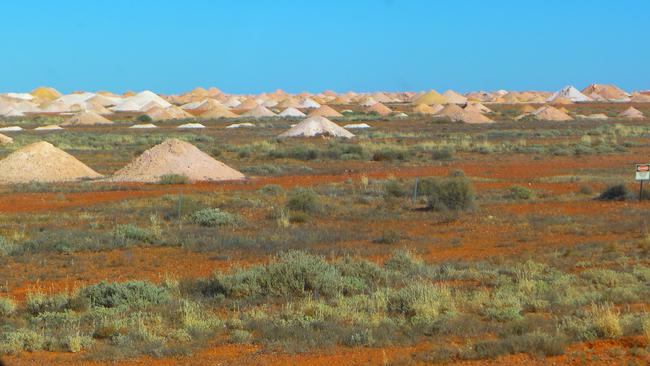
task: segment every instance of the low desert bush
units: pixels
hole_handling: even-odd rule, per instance
[[[141,308],[150,305],[156,305],[165,303],[171,300],[171,294],[167,288],[155,285],[147,281],[130,281],[122,283],[113,283],[101,282],[95,285],[86,286],[80,290],[77,296],[81,299],[86,301],[91,307],[97,307],[112,308],[122,306]]]
[[[357,160],[366,159],[368,154],[362,146],[357,144],[341,143],[335,142],[330,144],[325,152],[325,156],[330,159],[353,160]]]
[[[143,114],[144,115],[139,115],[136,119],[137,122],[144,123],[149,123],[153,121],[153,120],[149,115]]]
[[[586,185],[582,185],[579,190],[579,193],[585,195],[593,195],[593,188],[590,186]]]
[[[270,185],[266,185],[262,187],[259,191],[261,193],[265,195],[272,196],[284,195],[285,191],[283,187],[279,185],[272,184]]]
[[[46,312],[60,312],[69,308],[71,300],[69,294],[65,293],[61,293],[50,296],[48,296],[40,292],[28,293],[26,300],[26,309],[30,314],[35,315]]]
[[[384,194],[384,198],[404,197],[409,194],[409,189],[406,185],[399,181],[395,179],[389,179],[385,181],[383,186]]]
[[[374,243],[381,244],[390,244],[388,245],[396,244],[401,240],[402,236],[402,234],[394,230],[385,230],[380,237],[374,240]]]
[[[447,314],[452,313],[455,309],[455,305],[453,297],[448,287],[423,283],[416,283],[403,288],[399,290],[389,298],[388,305],[388,311],[401,314],[409,318],[412,322],[423,323],[432,323],[440,317]]]
[[[619,184],[617,185],[609,186],[606,190],[602,192],[598,198],[600,200],[609,201],[616,200],[620,201],[625,200],[629,198],[631,194],[628,188],[623,184]]]
[[[277,149],[269,151],[268,156],[275,159],[286,158],[308,161],[317,159],[320,155],[318,150],[310,146],[300,145],[281,150]]]
[[[526,187],[518,186],[515,185],[510,187],[506,196],[507,198],[515,200],[529,200],[533,198],[534,196],[534,192]]]
[[[642,334],[644,337],[646,341],[646,344],[650,345],[650,317],[646,318],[645,318],[642,323]]]
[[[235,272],[231,274],[218,274],[202,286],[202,293],[213,296],[221,294],[227,297],[237,298],[262,296],[297,297],[302,297],[311,295],[331,297],[342,292],[354,292],[359,290],[359,284],[354,282],[351,278],[342,275],[337,267],[325,261],[323,257],[310,255],[299,251],[290,251],[279,255],[275,260],[265,266],[257,266]]]
[[[89,348],[93,346],[94,342],[92,337],[77,334],[69,336],[65,339],[65,347],[67,351],[72,353],[76,353]]]
[[[453,148],[449,147],[444,147],[435,149],[431,152],[431,156],[433,160],[448,160],[452,159],[454,155],[454,151]]]
[[[543,356],[554,356],[563,354],[565,349],[568,344],[568,340],[563,334],[551,334],[537,331],[530,333],[507,337],[503,339],[478,341],[470,349],[460,353],[460,358],[467,359],[492,359],[507,354],[526,353]]]
[[[26,351],[30,352],[42,350],[44,348],[45,340],[43,336],[34,330],[24,329],[20,329],[18,330],[0,333],[0,354],[17,354],[22,351]]]
[[[1,235],[0,236],[0,257],[14,254],[17,251],[18,247],[12,242],[8,239]]]
[[[217,208],[207,208],[195,212],[190,216],[189,220],[193,223],[201,226],[208,227],[229,226],[233,226],[239,224],[241,220],[235,215],[221,210]]]
[[[117,245],[124,246],[128,245],[130,242],[147,243],[153,244],[157,242],[160,238],[156,236],[156,234],[150,230],[138,227],[132,224],[124,224],[122,225],[117,225],[113,231],[113,237]]]
[[[560,328],[577,340],[586,341],[602,338],[619,338],[623,333],[623,331],[618,310],[614,309],[612,305],[606,304],[599,305],[593,303],[590,308],[585,311],[579,311],[573,316],[568,316],[563,319]]]
[[[420,192],[427,197],[427,208],[437,211],[459,211],[470,210],[475,207],[475,195],[474,190],[469,180],[465,178],[447,178],[445,179],[426,179],[421,181],[420,188]]]
[[[314,191],[310,189],[300,188],[295,188],[289,193],[286,204],[287,209],[292,210],[305,212],[310,213],[317,212],[320,208],[320,204],[318,195]]]
[[[0,318],[3,318],[11,316],[15,311],[16,309],[16,305],[14,301],[12,299],[0,297]]]
[[[252,334],[245,330],[235,329],[230,332],[230,341],[233,343],[241,344],[250,343],[252,339]]]
[[[386,147],[388,148],[383,148],[373,154],[372,160],[377,161],[393,161],[397,160],[400,161],[404,161],[409,159],[410,155],[409,151],[401,148],[390,148]]]
[[[187,184],[190,182],[188,177],[184,175],[174,174],[168,174],[160,177],[159,182],[159,184],[168,185],[174,185]]]
[[[258,165],[246,167],[239,169],[244,173],[248,175],[261,175],[259,176],[276,175],[280,174],[284,171],[282,167],[276,165],[268,164],[264,164],[262,165]]]

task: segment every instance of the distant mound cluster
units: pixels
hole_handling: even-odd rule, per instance
[[[77,92],[65,95],[50,87],[39,87],[28,93],[10,93],[0,94],[0,117],[13,118],[36,116],[57,116],[64,119],[60,125],[38,126],[40,131],[55,131],[64,128],[114,124],[114,120],[128,120],[138,116],[139,121],[132,128],[141,129],[158,128],[156,122],[173,120],[210,119],[252,119],[322,117],[331,119],[344,118],[346,113],[360,112],[386,118],[406,118],[410,114],[467,123],[493,123],[489,104],[537,105],[531,110],[525,110],[517,119],[529,119],[559,121],[567,121],[575,118],[594,119],[606,119],[607,115],[601,114],[572,116],[561,109],[563,105],[578,103],[650,103],[650,91],[640,91],[629,93],[614,85],[592,84],[581,90],[569,85],[556,92],[530,91],[508,91],[504,90],[461,93],[451,90],[440,93],[435,90],[416,92],[337,93],[330,91],[314,94],[308,93],[290,94],[281,90],[257,95],[241,95],[227,94],[216,88],[197,88],[186,94],[162,96],[146,90],[139,93],[129,92],[120,95],[104,91],[96,92]],[[637,109],[623,112],[617,117],[636,119],[646,117]],[[177,127],[186,129],[206,127],[197,123],[186,123]],[[0,127],[0,132],[17,132],[17,126]]]

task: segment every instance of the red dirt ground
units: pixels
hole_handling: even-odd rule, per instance
[[[406,364],[423,365],[428,364],[413,358],[414,353],[426,351],[430,346],[424,343],[416,346],[376,348],[338,348],[327,352],[295,354],[273,353],[261,353],[259,346],[249,345],[233,345],[229,344],[212,346],[189,357],[158,359],[144,357],[118,362],[122,366],[156,365],[161,366],[191,365],[196,366],[221,365],[300,365],[311,366],[378,365]],[[569,346],[564,355],[545,358],[538,358],[524,354],[509,355],[490,360],[452,362],[447,364],[461,366],[508,365],[527,365],[531,366],[554,365],[589,365],[600,366],[637,364],[646,365],[650,363],[650,355],[638,356],[630,356],[628,351],[636,347],[645,347],[644,341],[638,337],[630,337],[617,340],[603,340],[576,344]],[[116,364],[111,362],[85,361],[80,359],[79,355],[67,354],[56,354],[45,352],[36,352],[8,358],[9,365],[19,366],[45,362],[52,365],[60,365],[99,366]]]

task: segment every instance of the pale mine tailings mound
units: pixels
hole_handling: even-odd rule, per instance
[[[69,120],[62,124],[62,126],[81,126],[102,125],[113,124],[112,121],[94,112],[90,111],[84,111],[86,112],[81,112],[71,117]]]
[[[169,139],[146,151],[128,165],[116,172],[110,180],[118,182],[137,182],[154,183],[159,181],[163,175],[184,175],[192,182],[203,181],[216,181],[239,180],[246,179],[243,174],[206,154],[191,144],[177,139]]]
[[[13,138],[7,136],[2,134],[0,134],[0,145],[5,145],[12,144],[13,142]]]
[[[279,135],[280,138],[291,137],[305,137],[328,136],[351,138],[355,136],[355,135],[324,117],[320,116],[314,116],[306,119]]]
[[[10,154],[4,159],[0,161],[0,184],[11,184],[37,182],[63,182],[76,181],[82,179],[100,178],[102,176],[75,158],[71,155],[47,142],[41,141],[24,147]]]

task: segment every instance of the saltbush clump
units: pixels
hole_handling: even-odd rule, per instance
[[[168,185],[175,185],[188,184],[190,181],[188,177],[184,175],[174,174],[167,174],[162,176],[161,176],[159,180],[159,184]]]
[[[516,186],[511,186],[508,190],[507,198],[509,198],[515,200],[529,200],[534,197],[534,192],[526,187],[518,186],[514,185]]]
[[[446,179],[427,179],[422,181],[420,185],[420,190],[427,198],[427,208],[437,211],[461,211],[470,210],[475,207],[475,195],[474,190],[469,180],[465,178],[448,178]]]
[[[2,318],[10,316],[14,313],[16,309],[16,306],[15,302],[11,299],[0,297],[0,318]]]
[[[134,307],[143,307],[149,305],[163,304],[171,300],[171,294],[167,288],[153,284],[147,281],[130,281],[122,283],[113,283],[101,282],[95,285],[87,286],[80,290],[78,296],[81,299],[86,301],[92,307],[97,307],[112,308],[121,306]]]
[[[4,237],[4,236],[0,235],[0,257],[13,254],[16,251],[17,247],[14,243]]]
[[[190,221],[195,224],[207,227],[228,226],[236,225],[241,221],[237,216],[221,210],[217,208],[207,208],[194,212],[190,217]]]
[[[155,233],[149,230],[141,228],[131,224],[126,224],[122,225],[117,225],[113,231],[113,236],[115,240],[118,244],[123,246],[128,244],[131,241],[148,243],[153,244],[159,239]]]
[[[629,198],[631,194],[628,188],[623,184],[616,185],[610,186],[603,192],[602,192],[598,198],[600,200],[609,201],[616,200],[621,201],[625,200]]]
[[[311,213],[318,211],[320,207],[319,198],[317,194],[313,190],[309,189],[301,188],[295,188],[290,192],[286,203],[286,207],[291,210],[300,211]]]

